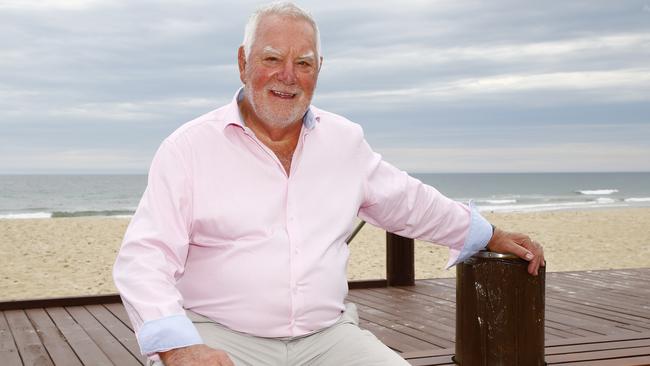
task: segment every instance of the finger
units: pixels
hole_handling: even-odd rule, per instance
[[[540,259],[541,258],[537,257],[531,261],[528,266],[528,270],[529,274],[536,276],[538,275],[538,272],[540,264]]]
[[[521,244],[514,242],[508,244],[507,252],[509,252],[516,255],[522,259],[526,260],[527,261],[532,261],[535,257],[534,253],[532,252]]]
[[[535,248],[534,253],[535,251],[535,256],[538,260],[539,264],[539,266],[544,267],[545,267],[545,259],[543,247],[539,242],[535,241],[533,241]]]

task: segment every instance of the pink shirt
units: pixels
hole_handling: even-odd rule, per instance
[[[234,330],[264,337],[288,337],[306,334],[334,324],[343,310],[347,289],[346,269],[349,251],[345,241],[357,217],[395,233],[438,243],[451,248],[450,266],[485,246],[491,235],[490,226],[474,209],[449,199],[382,160],[365,141],[361,127],[340,116],[312,107],[306,115],[288,176],[277,158],[241,121],[236,96],[231,103],[185,124],[164,141],[155,155],[150,169],[147,188],[126,233],[114,267],[114,279],[136,331],[142,352],[147,354],[202,342],[183,309],[190,309]]]

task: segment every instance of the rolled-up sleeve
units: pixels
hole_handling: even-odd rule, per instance
[[[147,187],[126,232],[113,269],[114,282],[121,296],[135,331],[142,353],[149,355],[175,348],[202,343],[201,337],[185,313],[182,296],[176,288],[176,282],[183,272],[188,252],[192,218],[192,188],[189,183],[191,174],[185,154],[171,141],[165,140],[157,152],[150,167]]]
[[[360,218],[374,225],[381,227],[390,232],[406,237],[423,240],[450,247],[450,255],[447,268],[461,262],[486,246],[492,235],[491,225],[480,214],[471,203],[467,205],[448,198],[432,187],[412,177],[383,160],[380,155],[373,152],[365,140],[360,144],[359,155],[362,159],[363,168],[367,172],[364,187],[365,194],[359,214]]]

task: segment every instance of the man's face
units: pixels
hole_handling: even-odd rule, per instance
[[[303,117],[311,101],[317,81],[320,62],[316,47],[314,29],[307,21],[274,15],[269,15],[260,19],[254,41],[247,62],[244,58],[243,48],[240,48],[239,57],[240,78],[245,85],[245,96],[252,108],[253,118],[273,127],[283,127],[298,121]]]

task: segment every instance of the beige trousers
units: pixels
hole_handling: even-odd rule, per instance
[[[188,315],[198,330],[206,345],[227,352],[236,366],[368,366],[408,366],[409,364],[396,353],[378,340],[371,332],[359,328],[357,310],[354,304],[348,303],[344,312],[339,320],[333,325],[315,333],[304,336],[283,338],[263,338],[233,331],[198,314],[188,311]],[[157,362],[149,364],[156,366],[162,365]]]

